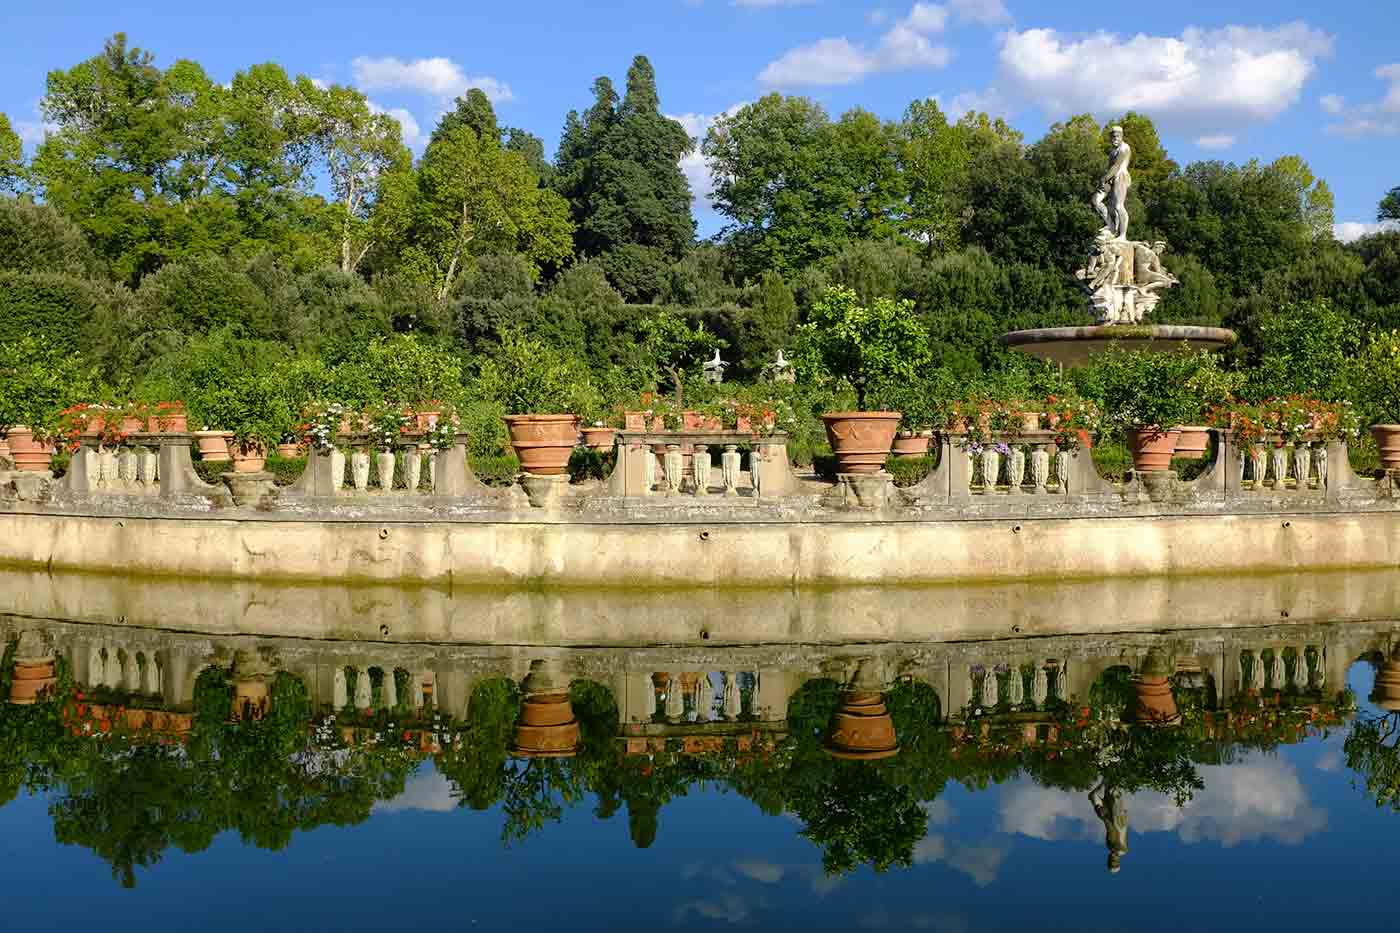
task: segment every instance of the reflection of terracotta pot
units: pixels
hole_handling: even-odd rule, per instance
[[[603,427],[589,427],[582,429],[585,446],[591,450],[605,452],[614,448],[615,432],[613,428]]]
[[[1400,661],[1392,660],[1387,660],[1382,665],[1376,676],[1373,690],[1369,698],[1371,702],[1388,711],[1400,711]]]
[[[909,459],[925,456],[929,450],[931,439],[927,434],[912,434],[902,433],[895,436],[892,446],[892,453],[896,458]]]
[[[837,459],[837,471],[841,473],[873,473],[881,470],[890,452],[901,415],[897,412],[835,412],[822,415],[829,442]]]
[[[825,745],[826,752],[836,758],[856,760],[876,760],[894,756],[899,748],[892,719],[885,706],[882,694],[877,692],[848,691],[842,694],[840,707],[832,716]]]
[[[1166,430],[1154,428],[1131,428],[1126,431],[1127,440],[1132,456],[1134,470],[1138,472],[1153,472],[1169,470],[1181,430],[1174,428]]]
[[[45,692],[51,689],[56,684],[55,664],[53,660],[32,662],[16,661],[8,700],[15,705],[31,705]]]
[[[1135,698],[1134,718],[1138,723],[1167,725],[1180,722],[1180,715],[1167,677],[1142,675],[1134,682]]]
[[[559,475],[564,473],[578,436],[577,417],[570,414],[547,415],[507,415],[505,419],[513,447],[524,472],[539,475]]]
[[[230,458],[226,433],[221,431],[198,431],[195,435],[199,453],[202,460],[213,462],[227,462]]]
[[[1173,456],[1180,458],[1191,459],[1199,459],[1205,456],[1209,447],[1209,429],[1201,426],[1182,426],[1176,429],[1180,432]]]
[[[238,473],[253,473],[262,472],[265,466],[265,449],[261,444],[254,442],[245,442],[232,447],[230,451],[232,455],[234,471]]]
[[[580,742],[580,725],[574,717],[568,692],[535,695],[523,701],[515,732],[515,740],[512,754],[521,757],[571,757],[577,754]]]
[[[1386,470],[1400,469],[1400,424],[1378,424],[1371,427],[1371,432],[1377,445],[1382,465]]]
[[[50,469],[52,459],[56,448],[50,443],[34,441],[32,430],[28,427],[16,426],[10,428],[7,433],[7,438],[10,448],[10,457],[14,463],[16,470],[38,472]]]

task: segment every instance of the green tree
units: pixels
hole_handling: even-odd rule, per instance
[[[563,200],[554,192],[540,188],[522,155],[504,149],[497,138],[483,137],[464,123],[446,131],[426,150],[419,167],[419,189],[409,264],[424,278],[435,284],[439,301],[451,291],[469,256],[518,250],[537,269],[544,264],[562,264],[572,254],[571,226]]]
[[[571,111],[561,137],[555,185],[568,201],[577,229],[578,250],[585,256],[603,256],[620,249],[647,250],[663,259],[662,266],[679,257],[694,239],[695,224],[690,212],[691,192],[677,161],[692,150],[694,143],[679,123],[661,115],[654,69],[646,57],[638,55],[629,68],[625,95],[619,100],[609,80],[601,76],[594,83],[595,104],[582,118]]]
[[[7,115],[0,111],[0,190],[18,191],[27,174],[23,159],[22,141],[13,129]]]
[[[900,170],[908,190],[908,203],[901,225],[902,232],[922,245],[928,256],[956,250],[960,244],[962,217],[962,196],[970,155],[967,135],[950,125],[936,102],[930,98],[912,102],[908,107],[898,128],[898,154]]]
[[[835,378],[849,383],[855,393],[859,410],[868,410],[867,405],[879,402],[882,391],[894,385],[914,381],[931,358],[926,331],[917,319],[912,302],[880,298],[864,306],[854,291],[847,288],[835,287],[827,290],[811,309],[806,322],[798,330],[796,359],[800,376]]]
[[[1378,205],[1376,218],[1378,222],[1400,222],[1400,185],[1391,189],[1383,196]]]
[[[1269,165],[1268,170],[1279,175],[1293,192],[1300,221],[1314,240],[1332,237],[1334,222],[1334,198],[1325,180],[1315,177],[1307,163],[1298,155],[1287,155],[1279,158]]]

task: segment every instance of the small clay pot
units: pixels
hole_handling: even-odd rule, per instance
[[[1383,468],[1387,470],[1395,470],[1400,469],[1400,424],[1379,424],[1371,426],[1371,432],[1376,443]]]
[[[582,429],[584,446],[591,450],[605,452],[613,449],[615,445],[615,429],[607,427],[590,427]]]
[[[1188,459],[1200,459],[1205,456],[1209,448],[1209,429],[1202,426],[1181,426],[1176,429],[1180,432],[1174,453],[1174,457]]]
[[[262,472],[265,467],[266,454],[265,449],[261,444],[253,443],[245,443],[232,446],[230,451],[233,461],[233,470],[237,473],[255,473]]]
[[[932,440],[928,435],[922,434],[900,433],[894,438],[892,446],[892,455],[897,458],[904,459],[912,459],[927,455]]]

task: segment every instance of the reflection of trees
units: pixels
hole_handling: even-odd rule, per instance
[[[146,732],[116,731],[92,736],[80,726],[84,705],[67,684],[55,700],[30,707],[7,707],[0,711],[0,736],[19,738],[20,748],[8,743],[0,756],[8,764],[17,752],[25,762],[24,786],[54,792],[50,811],[59,842],[86,846],[109,862],[124,886],[134,885],[136,868],[154,865],[170,845],[188,853],[204,850],[218,833],[235,829],[244,841],[270,850],[285,847],[294,832],[326,824],[347,825],[366,820],[375,801],[399,795],[415,762],[405,754],[377,748],[337,749],[313,736],[305,686],[290,674],[278,673],[271,686],[272,704],[268,715],[259,721],[227,722],[233,693],[226,670],[209,669],[197,680],[193,726],[184,743]]]
[[[1375,801],[1378,807],[1388,806],[1400,812],[1400,750],[1396,747],[1400,738],[1400,712],[1388,712],[1381,715],[1361,715],[1355,720],[1344,743],[1346,763],[1364,782],[1366,791]]]

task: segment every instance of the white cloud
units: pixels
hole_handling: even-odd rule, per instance
[[[1319,102],[1326,113],[1338,117],[1339,121],[1329,124],[1326,129],[1328,133],[1350,137],[1400,135],[1400,62],[1377,67],[1373,73],[1377,79],[1387,83],[1383,97],[1378,101],[1351,107],[1347,105],[1344,98],[1335,94],[1324,95]]]
[[[866,19],[869,24],[877,26],[885,24],[889,18],[888,12],[882,8],[876,8],[869,11],[866,15]]]
[[[1206,787],[1180,808],[1165,794],[1150,792],[1130,795],[1126,802],[1131,832],[1173,832],[1186,844],[1213,840],[1228,848],[1246,841],[1266,840],[1295,845],[1327,828],[1327,813],[1313,805],[1294,768],[1279,759],[1262,759],[1229,766],[1204,766],[1199,769]],[[1046,788],[1022,781],[1003,793],[1000,808],[1000,829],[1044,840],[1064,838],[1103,838],[1103,830],[1084,794]]]
[[[713,185],[708,163],[700,151],[700,145],[709,129],[716,119],[721,116],[731,116],[748,103],[744,101],[735,104],[719,114],[708,114],[690,113],[666,116],[679,122],[690,136],[696,140],[696,146],[689,154],[681,158],[679,164],[688,180],[693,197],[699,202],[709,202],[713,189]]]
[[[393,117],[401,127],[403,143],[412,148],[416,148],[427,139],[414,115],[405,108],[385,108],[372,101],[367,101],[369,109],[376,114],[383,113]]]
[[[942,32],[947,24],[949,13],[947,8],[938,4],[916,3],[905,18],[894,24],[875,45],[854,43],[845,37],[829,37],[790,50],[766,66],[759,76],[759,82],[771,86],[838,85],[853,83],[875,73],[924,68],[942,68],[952,60],[952,51],[945,46],[932,43],[929,36]]]
[[[353,59],[351,64],[356,83],[364,90],[412,90],[443,101],[449,101],[474,87],[482,90],[490,100],[497,103],[513,99],[513,93],[507,84],[491,76],[469,76],[459,64],[445,57],[423,58],[407,61],[392,57],[377,58],[362,56]]]
[[[459,802],[449,781],[434,768],[429,767],[415,772],[407,781],[403,793],[391,800],[378,802],[373,805],[374,812],[397,812],[410,810],[434,812],[446,812],[456,809]]]
[[[1271,120],[1298,100],[1305,82],[1314,74],[1318,60],[1332,54],[1332,36],[1299,21],[1272,29],[1231,25],[1217,30],[1185,29],[1180,36],[1120,35],[1104,32],[1076,38],[1051,29],[1010,30],[1003,35],[999,59],[999,82],[1006,93],[1035,104],[1054,117],[1085,111],[1111,115],[1130,110],[1146,111],[1161,126],[1208,136],[1236,132],[1242,127]]]
[[[1234,145],[1236,141],[1236,137],[1231,134],[1212,134],[1198,137],[1196,141],[1197,145],[1204,149],[1213,150],[1219,150],[1226,149]]]
[[[1389,230],[1395,230],[1400,229],[1400,225],[1393,222],[1361,222],[1349,221],[1334,224],[1334,235],[1337,240],[1344,243],[1353,241],[1365,236]]]
[[[949,5],[953,14],[960,20],[990,26],[1009,23],[1012,18],[1002,0],[950,0]]]

